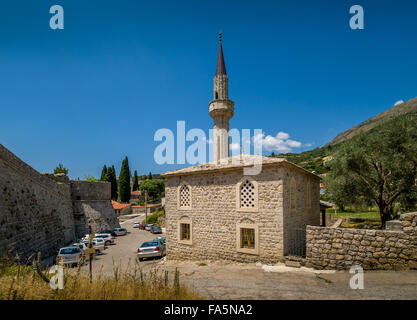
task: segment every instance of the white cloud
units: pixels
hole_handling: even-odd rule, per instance
[[[397,100],[399,101],[395,102],[394,106],[396,106],[405,102],[402,100]]]
[[[233,151],[240,150],[240,145],[237,143],[231,143],[230,146],[230,150]]]
[[[270,135],[265,135],[264,133],[254,136],[254,143],[262,142],[263,150],[268,151],[283,153],[291,152],[293,148],[298,148],[302,147],[302,143],[291,139],[288,133],[283,132],[279,132],[275,137]]]

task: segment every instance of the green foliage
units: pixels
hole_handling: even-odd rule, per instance
[[[58,163],[60,164],[54,169],[54,174],[58,174],[62,173],[66,175],[68,174],[69,170],[65,168],[64,168],[62,163]]]
[[[107,174],[108,178],[108,181],[111,182],[111,197],[113,200],[117,200],[118,198],[118,187],[116,175],[114,166],[113,164],[111,168],[108,168]]]
[[[147,217],[148,224],[154,224],[158,225],[157,221],[159,216],[163,216],[164,215],[164,211],[157,211],[159,212],[155,212]],[[145,220],[143,220],[142,223],[145,223]]]
[[[129,166],[128,159],[126,156],[122,163],[121,169],[119,177],[119,186],[118,184],[119,192],[119,198],[122,203],[126,203],[129,202],[131,194],[130,177],[131,177],[130,172]]]
[[[417,191],[416,181],[417,177],[417,114],[408,114],[388,121],[366,133],[361,133],[351,139],[344,142],[335,154],[335,158],[331,163],[331,170],[325,181],[329,197],[334,201],[345,201],[345,205],[360,202],[374,202],[378,207],[380,212],[382,226],[385,226],[385,222],[393,218],[395,204],[399,203],[404,206],[411,205]]]
[[[94,182],[98,182],[98,180],[92,175],[87,175],[85,179],[87,181]]]
[[[100,181],[107,181],[108,183],[109,179],[109,172],[108,172],[110,168],[108,170],[105,164],[102,170]]]
[[[155,200],[160,199],[163,194],[165,189],[165,185],[164,180],[156,179],[152,179],[154,180],[145,180],[139,187],[139,188],[143,194],[146,190],[151,200]]]
[[[134,171],[133,184],[132,191],[140,190],[139,189],[139,184],[138,179],[137,172],[136,170]]]

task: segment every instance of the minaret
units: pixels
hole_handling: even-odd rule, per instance
[[[217,161],[229,157],[229,119],[233,117],[234,111],[234,102],[228,99],[228,79],[225,66],[222,47],[222,35],[220,31],[219,38],[219,48],[216,73],[214,80],[214,99],[209,104],[209,112],[214,121],[213,134],[213,161]]]

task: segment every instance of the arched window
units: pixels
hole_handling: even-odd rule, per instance
[[[247,179],[239,183],[237,187],[237,209],[245,211],[258,211],[258,191],[257,182]]]
[[[240,190],[240,204],[241,208],[251,208],[255,207],[255,188],[253,184],[249,181],[247,180],[241,185]]]
[[[216,90],[215,95],[215,99],[218,99],[218,92]]]
[[[182,184],[179,190],[179,207],[182,208],[190,208],[191,206],[191,195],[190,188],[189,186],[184,184],[183,186]]]

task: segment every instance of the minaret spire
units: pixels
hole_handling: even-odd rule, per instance
[[[229,120],[233,117],[234,109],[234,102],[228,99],[228,78],[224,61],[222,45],[222,34],[220,31],[219,36],[219,47],[216,72],[214,79],[214,100],[211,101],[209,105],[210,115],[214,120],[213,133],[213,161],[224,159],[229,157]]]
[[[216,75],[227,75],[226,70],[223,53],[222,44],[222,33],[220,30],[219,35],[219,47],[218,58],[217,62]]]

